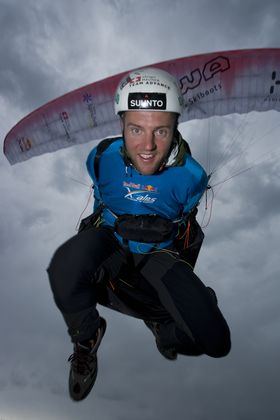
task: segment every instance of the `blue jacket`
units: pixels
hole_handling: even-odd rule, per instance
[[[95,210],[102,201],[105,206],[103,213],[103,224],[113,226],[117,216],[124,214],[155,214],[174,221],[189,213],[192,209],[198,205],[200,199],[208,185],[208,178],[203,168],[187,153],[183,166],[169,166],[160,172],[153,175],[142,175],[131,165],[127,166],[121,152],[123,138],[117,138],[101,155],[99,163],[99,174],[97,179],[94,168],[94,164],[96,153],[96,146],[90,153],[87,160],[87,168],[94,185]],[[149,251],[154,247],[162,248],[170,245],[172,241],[158,244],[129,242],[129,247],[132,252],[140,253]],[[121,243],[123,238],[116,234]]]

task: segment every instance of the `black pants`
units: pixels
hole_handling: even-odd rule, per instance
[[[128,254],[120,245],[109,228],[92,228],[76,235],[60,246],[53,256],[48,271],[51,286],[56,304],[63,315],[73,342],[81,341],[91,338],[99,326],[99,315],[96,307],[98,303],[132,316],[145,320],[153,320],[160,323],[160,341],[162,345],[175,347],[178,353],[189,355],[206,354],[213,357],[224,357],[230,350],[230,332],[227,324],[216,303],[206,287],[195,274],[189,265],[176,254],[166,250],[157,251],[149,254],[132,254],[128,259]]]

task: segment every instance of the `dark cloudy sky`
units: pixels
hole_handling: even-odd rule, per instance
[[[68,398],[67,384],[69,367],[66,361],[72,350],[63,321],[53,302],[45,270],[54,251],[62,242],[75,233],[75,226],[88,197],[89,189],[73,179],[91,185],[83,163],[92,145],[88,144],[35,158],[11,167],[4,156],[0,156],[0,267],[1,271],[0,316],[1,338],[0,361],[0,418],[6,420],[168,420],[172,419],[207,420],[258,420],[279,418],[280,282],[279,255],[280,208],[279,153],[279,127],[270,132],[269,127],[277,126],[279,116],[269,113],[241,123],[236,118],[220,119],[213,126],[215,145],[211,147],[213,156],[217,155],[220,147],[234,132],[233,124],[245,125],[243,137],[258,136],[251,152],[242,157],[244,167],[250,167],[249,154],[252,162],[266,151],[271,152],[253,169],[228,182],[218,189],[210,225],[206,230],[206,239],[197,267],[197,272],[203,281],[217,291],[221,308],[231,327],[233,345],[231,354],[223,359],[180,357],[176,363],[169,363],[157,352],[151,334],[140,321],[100,308],[101,312],[108,322],[108,329],[99,352],[100,367],[97,383],[89,397],[83,403],[74,403]],[[142,0],[24,0],[0,0],[0,134],[2,139],[16,122],[35,108],[70,90],[128,69],[178,57],[206,52],[242,48],[279,47],[280,3],[276,0]],[[205,142],[209,126],[203,122],[191,122],[181,126],[199,160],[204,164]]]

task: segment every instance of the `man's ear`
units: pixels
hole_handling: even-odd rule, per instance
[[[120,114],[120,121],[121,131],[124,132],[124,122],[125,114],[124,112]]]

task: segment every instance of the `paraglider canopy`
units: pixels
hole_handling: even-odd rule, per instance
[[[232,113],[246,113],[254,111],[280,110],[280,49],[254,49],[246,50],[216,52],[171,60],[155,64],[151,66],[167,71],[177,79],[183,95],[184,102],[180,122],[196,119],[203,119],[217,115],[226,115]],[[34,156],[82,143],[100,139],[109,136],[119,134],[119,123],[114,111],[115,94],[119,81],[129,72],[125,72],[88,85],[71,92],[50,102],[36,110],[21,120],[7,135],[4,142],[4,153],[11,164],[26,160]],[[129,79],[128,83],[135,86],[147,83],[155,85],[159,82],[156,77],[152,80],[145,80],[139,75],[133,79]]]

